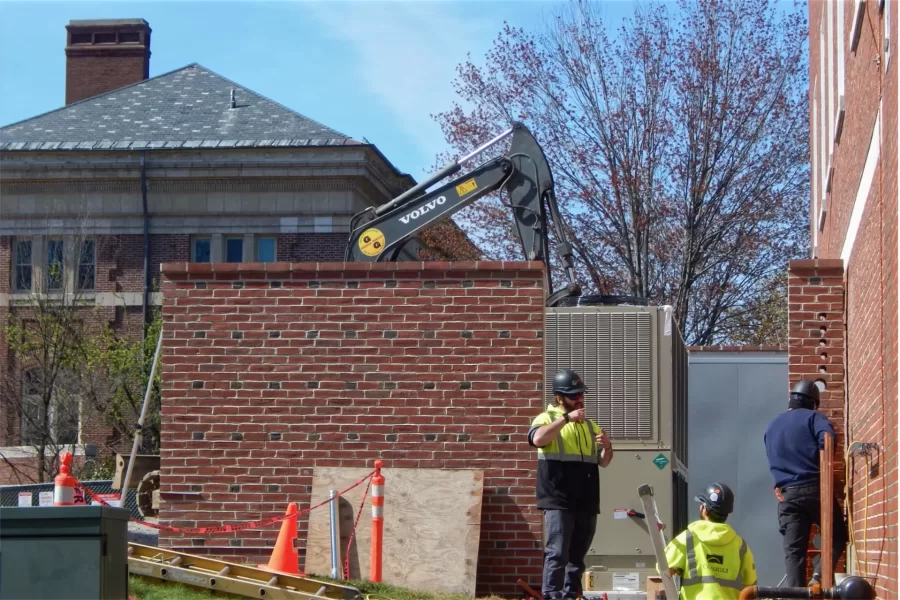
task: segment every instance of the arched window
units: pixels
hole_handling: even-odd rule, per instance
[[[45,377],[43,370],[38,367],[24,371],[22,380],[21,445],[38,446],[45,437],[47,445],[65,445],[78,443],[81,406],[80,395],[77,390],[77,379],[73,374],[63,371],[57,373],[55,377]],[[44,418],[49,414],[49,419]]]

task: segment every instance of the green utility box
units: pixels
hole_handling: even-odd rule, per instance
[[[93,505],[58,507],[0,507],[0,600],[60,600],[64,599],[127,600],[128,594],[127,528],[130,514],[127,509]]]

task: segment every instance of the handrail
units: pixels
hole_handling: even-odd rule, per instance
[[[819,567],[821,578],[820,585],[824,588],[830,588],[833,584],[833,534],[834,528],[833,517],[834,511],[833,507],[834,497],[834,436],[825,432],[824,449],[820,451],[820,551],[820,560]]]

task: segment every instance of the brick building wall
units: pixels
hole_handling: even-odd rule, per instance
[[[833,480],[835,493],[840,505],[844,506],[843,490],[845,482],[845,466],[842,450],[845,446],[844,403],[844,354],[845,350],[843,281],[842,263],[838,260],[794,260],[789,267],[789,388],[802,379],[813,379],[822,386],[820,410],[831,422],[836,432]],[[818,551],[811,535],[807,565],[808,577],[812,577],[813,557]],[[845,572],[846,560],[842,559],[835,572]]]
[[[140,294],[143,288],[143,269],[144,235],[99,235],[92,238],[96,240],[96,273],[94,294],[116,293],[119,306],[87,307],[84,318],[99,327],[106,321],[120,334],[138,340],[142,331],[142,308],[140,304]],[[277,257],[289,260],[342,261],[347,234],[322,233],[318,234],[282,234],[277,236]],[[189,260],[191,244],[189,234],[151,234],[149,268],[151,291],[160,289],[160,264]],[[16,391],[15,382],[21,380],[23,371],[29,365],[22,365],[9,350],[4,331],[10,309],[22,316],[23,307],[11,308],[8,301],[0,303],[0,372],[6,391],[11,394]],[[21,417],[16,401],[0,402],[0,448],[19,446],[21,437]],[[112,429],[104,423],[101,415],[94,414],[83,422],[81,440],[83,444],[96,444],[100,450],[117,448],[121,441],[112,435]],[[11,293],[14,236],[0,236],[0,296]],[[0,458],[0,482],[17,483],[34,475],[35,470],[29,466],[29,458],[9,458],[16,465],[14,470]],[[12,457],[14,453],[7,452],[3,455]]]
[[[848,570],[867,577],[875,584],[881,599],[900,596],[897,579],[898,549],[897,545],[898,357],[898,237],[898,115],[900,111],[898,89],[898,15],[900,8],[895,2],[828,2],[809,2],[810,32],[810,122],[811,174],[810,227],[813,258],[819,259],[818,265],[799,263],[791,266],[791,278],[815,277],[814,270],[828,268],[829,295],[843,296],[841,324],[844,343],[841,370],[843,396],[837,413],[845,432],[838,449],[842,456],[854,442],[877,444],[878,450],[870,456],[849,456],[849,487],[847,498],[852,523],[853,553],[848,555]],[[804,292],[794,283],[791,288],[792,327]]]
[[[310,261],[343,261],[349,233],[331,233],[327,234],[304,235],[300,234],[282,234],[277,237],[277,256],[279,261],[297,262]]]
[[[544,295],[541,263],[477,263],[297,264],[164,264],[163,429],[160,523],[186,529],[282,514],[288,501],[308,505],[314,466],[370,467],[380,457],[387,467],[460,468],[486,469],[476,593],[518,594],[516,579],[541,580],[540,517],[534,506],[535,456],[524,435],[532,418],[542,410]],[[200,537],[161,532],[160,545],[257,562],[268,561],[278,528]],[[306,521],[300,520],[300,546],[305,539]]]

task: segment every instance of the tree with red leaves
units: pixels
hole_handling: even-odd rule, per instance
[[[806,38],[806,9],[796,6],[789,12],[769,0],[679,0],[678,10],[640,3],[615,37],[609,36],[597,4],[572,0],[537,34],[505,26],[481,68],[469,61],[459,66],[455,87],[463,103],[435,116],[456,156],[467,153],[517,120],[524,122],[540,141],[553,170],[557,196],[576,254],[578,271],[587,292],[629,294],[672,305],[689,345],[784,342],[787,332],[779,316],[787,311],[784,292],[786,262],[801,255],[808,243],[809,158]],[[483,199],[456,215],[474,242],[493,258],[522,259],[509,212],[498,198]]]

